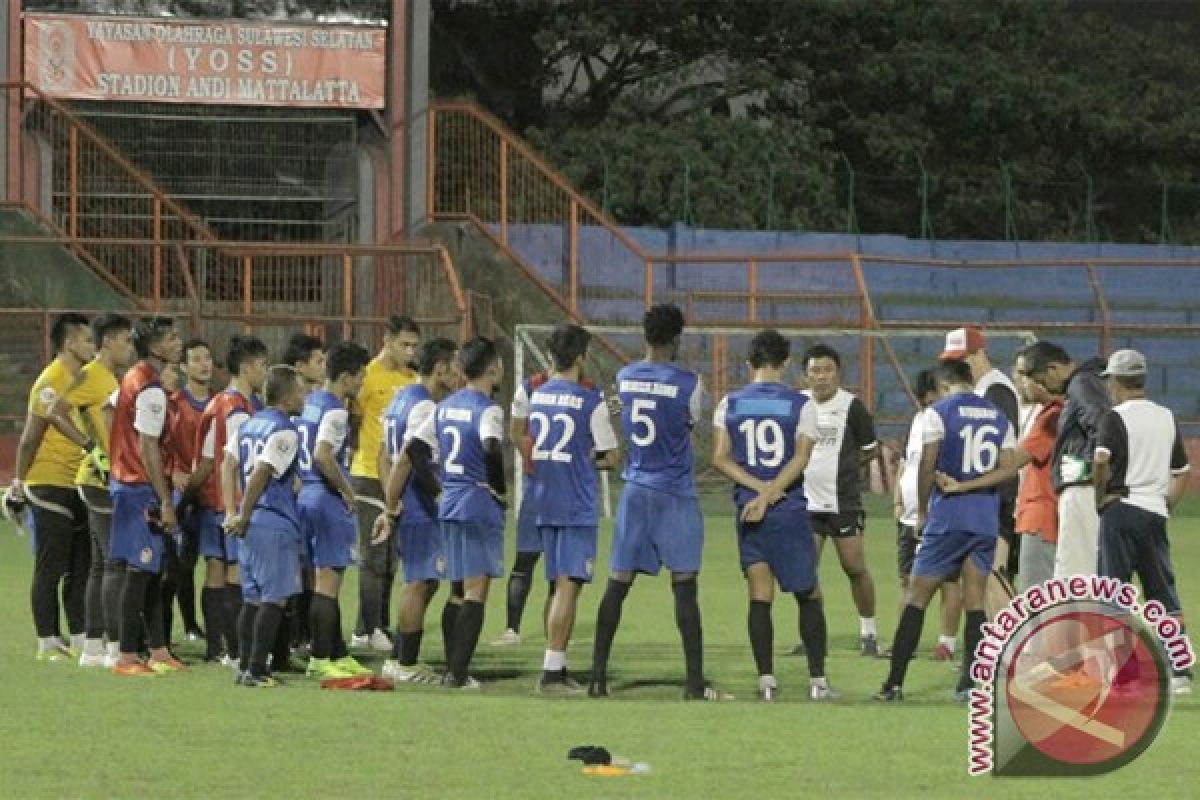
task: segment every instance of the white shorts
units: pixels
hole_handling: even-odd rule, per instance
[[[1098,541],[1099,519],[1095,506],[1094,489],[1090,486],[1072,486],[1064,489],[1058,498],[1058,538],[1054,568],[1054,577],[1059,578],[1075,575],[1095,575],[1098,569]]]

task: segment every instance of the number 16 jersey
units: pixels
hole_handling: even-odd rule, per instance
[[[628,365],[619,371],[616,382],[622,410],[622,424],[628,444],[627,458],[622,478],[629,483],[685,497],[695,496],[691,433],[703,410],[704,398],[703,384],[697,374],[672,363],[642,361]]]

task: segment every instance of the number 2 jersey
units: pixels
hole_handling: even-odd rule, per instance
[[[924,412],[923,437],[925,445],[940,441],[936,469],[962,482],[976,478],[996,468],[1001,450],[1015,448],[1015,436],[1007,417],[991,402],[971,392],[959,392],[935,402]],[[996,487],[966,493],[943,495],[935,484],[931,497],[924,535],[935,535],[951,531],[993,536],[998,532],[1000,494]]]
[[[333,494],[337,493],[321,473],[315,461],[315,454],[321,441],[327,443],[333,448],[335,462],[344,473],[348,471],[348,457],[347,436],[349,424],[349,413],[342,401],[334,394],[324,389],[317,389],[307,395],[302,412],[294,421],[299,438],[298,473],[305,487],[322,487]]]
[[[531,483],[537,525],[542,526],[595,526],[598,519],[598,481],[593,454],[615,450],[617,443],[603,395],[600,391],[569,380],[551,379],[534,390],[530,398],[528,418],[532,447],[533,473]]]
[[[685,497],[695,497],[691,433],[703,410],[704,390],[699,375],[672,363],[641,361],[626,366],[618,372],[616,383],[622,410],[622,423],[629,446],[622,478],[629,483]]]
[[[426,386],[416,382],[398,391],[384,412],[383,419],[384,443],[390,462],[395,463],[402,454],[407,438],[433,416],[437,406]],[[438,512],[436,500],[419,487],[417,482],[411,475],[405,488],[402,501],[404,510],[399,522],[403,525],[425,525],[437,522]]]
[[[714,412],[714,427],[724,429],[729,436],[733,460],[753,477],[766,482],[773,481],[795,457],[797,441],[803,436],[815,442],[818,436],[816,407],[810,397],[786,385],[766,382],[751,384],[729,394],[723,399]],[[807,505],[801,476],[788,490],[786,495],[770,510],[789,511],[804,511]],[[734,501],[739,509],[754,499],[756,492],[736,483],[733,491]]]

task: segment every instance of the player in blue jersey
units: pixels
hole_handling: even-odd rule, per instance
[[[748,363],[753,373],[751,384],[724,397],[714,413],[715,432],[713,466],[735,483],[734,494],[740,560],[749,592],[748,632],[759,677],[758,695],[765,702],[774,702],[779,691],[773,668],[773,629],[771,611],[776,581],[782,590],[797,596],[800,612],[800,627],[810,674],[809,699],[823,701],[837,698],[825,678],[826,624],[821,600],[815,591],[817,584],[815,541],[808,520],[803,475],[818,435],[816,404],[806,395],[781,382],[789,361],[790,343],[775,330],[763,330],[750,341]]]
[[[900,701],[906,669],[919,643],[926,607],[942,582],[961,572],[966,620],[962,666],[956,696],[962,700],[972,685],[970,669],[975,649],[981,639],[987,579],[990,574],[997,540],[1000,496],[996,486],[960,494],[944,494],[934,483],[939,472],[961,483],[1009,465],[1015,456],[1015,436],[1006,415],[987,400],[975,394],[970,367],[961,361],[948,361],[937,366],[940,399],[925,411],[923,421],[923,447],[918,470],[918,545],[902,614],[894,637],[889,674],[874,700],[885,702]]]
[[[458,348],[451,339],[435,338],[422,343],[415,354],[419,381],[400,390],[385,410],[383,418],[384,435],[378,471],[383,482],[385,513],[378,516],[373,542],[393,536],[396,550],[402,557],[404,575],[391,658],[383,665],[382,674],[398,683],[427,683],[433,680],[432,670],[418,663],[427,609],[441,581],[446,578],[446,548],[439,522],[437,497],[442,492],[431,462],[423,461],[417,465],[413,476],[411,462],[405,457],[405,439],[434,414],[437,405],[459,385],[454,363]],[[452,592],[443,611],[443,643],[448,646],[462,599],[461,589]]]
[[[538,692],[556,694],[577,694],[585,690],[568,676],[566,651],[575,620],[578,597],[583,584],[591,582],[596,554],[599,488],[596,469],[610,469],[617,463],[617,442],[602,391],[582,385],[590,334],[578,325],[562,324],[551,333],[547,345],[554,362],[554,372],[530,397],[528,419],[532,446],[530,452],[533,467],[531,500],[546,559],[546,578],[554,586],[547,618],[547,643]]]
[[[622,408],[622,424],[628,440],[626,463],[622,474],[625,484],[619,503],[610,559],[610,577],[599,607],[595,629],[592,678],[587,692],[594,697],[608,697],[607,666],[623,603],[637,572],[655,576],[664,565],[671,572],[676,620],[682,639],[686,665],[685,699],[717,700],[727,698],[706,683],[703,673],[703,643],[701,617],[697,597],[697,580],[703,548],[703,523],[693,478],[692,429],[702,413],[704,389],[698,374],[675,364],[685,318],[677,306],[666,304],[653,306],[643,317],[646,358],[623,368],[617,375],[617,388]]]
[[[226,455],[238,466],[242,498],[237,512],[226,519],[225,528],[232,535],[240,537],[239,562],[244,603],[237,622],[241,661],[237,682],[248,687],[272,687],[278,684],[268,671],[268,658],[284,615],[285,601],[300,590],[300,515],[295,488],[298,464],[299,434],[290,417],[303,409],[304,387],[293,367],[275,366],[269,369],[266,384],[266,407],[240,426],[237,437],[226,444]]]
[[[406,450],[414,464],[438,455],[442,492],[439,503],[439,519],[446,541],[449,579],[463,582],[464,599],[453,627],[450,657],[442,684],[449,688],[479,688],[479,683],[467,673],[479,638],[490,581],[502,575],[504,513],[507,506],[502,445],[504,434],[504,413],[490,397],[504,376],[503,363],[494,341],[478,336],[462,346],[457,359],[467,385],[444,400],[410,437]]]
[[[349,424],[348,399],[356,396],[361,388],[370,354],[360,345],[345,340],[332,347],[326,356],[326,380],[324,386],[309,393],[296,423],[300,445],[298,469],[303,484],[299,496],[302,527],[315,573],[314,593],[309,610],[312,642],[308,673],[321,678],[338,678],[371,672],[349,655],[342,631],[339,595],[345,570],[354,563],[357,538],[354,493],[348,474],[347,435]]]

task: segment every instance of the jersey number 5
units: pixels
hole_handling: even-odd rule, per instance
[[[997,464],[999,449],[994,440],[1000,432],[995,426],[983,425],[977,429],[968,425],[959,430],[959,436],[963,441],[961,470],[964,475],[980,475],[991,471]]]
[[[655,441],[657,432],[653,417],[645,412],[654,411],[657,405],[655,400],[639,398],[632,400],[630,412],[631,423],[635,426],[644,426],[644,433],[640,433],[635,429],[631,434],[631,442],[640,447],[647,447]]]

